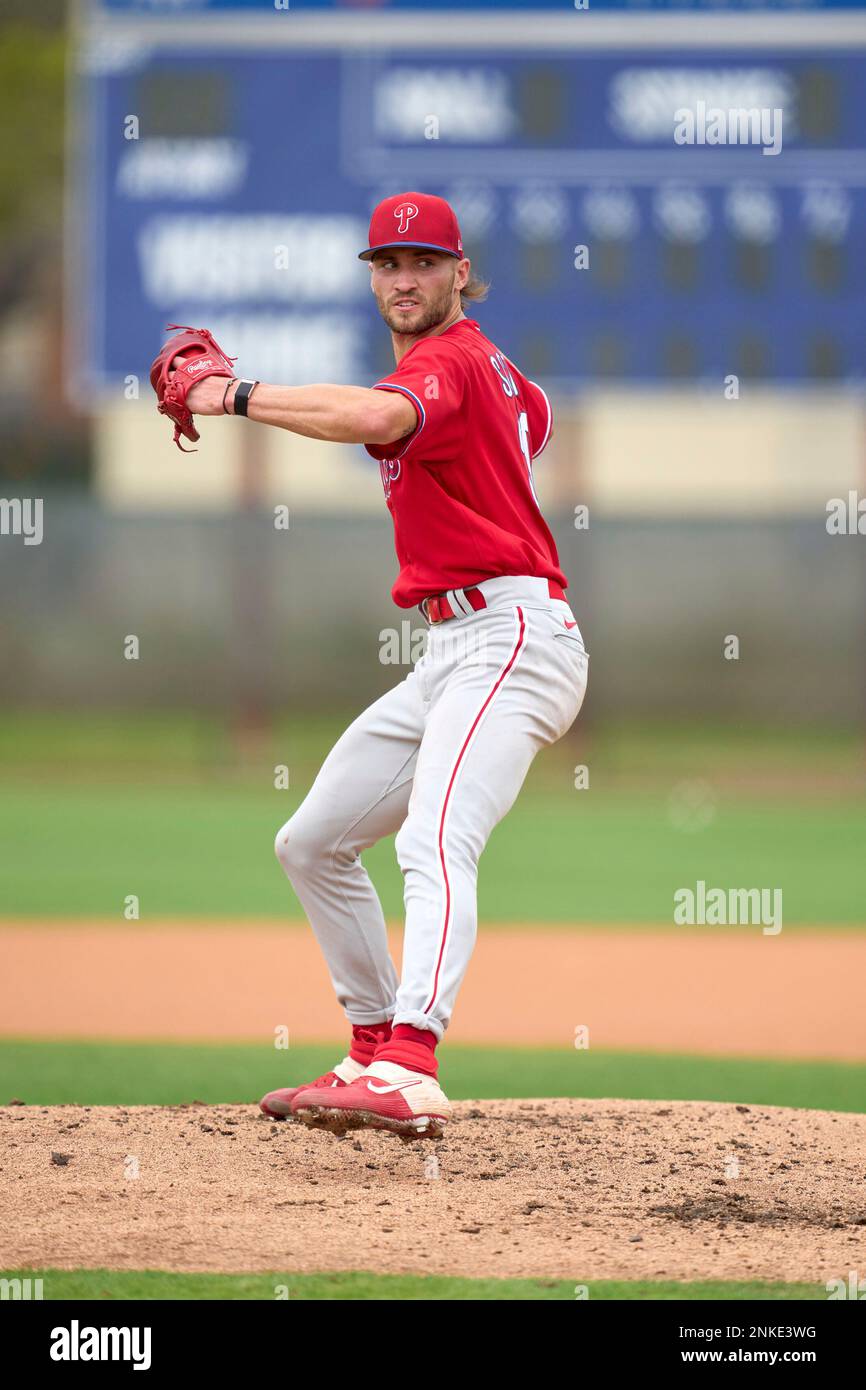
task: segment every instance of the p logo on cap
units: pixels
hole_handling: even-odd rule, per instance
[[[419,209],[415,204],[409,203],[400,203],[394,210],[394,217],[398,219],[397,232],[404,235],[409,229],[411,221],[419,215]]]

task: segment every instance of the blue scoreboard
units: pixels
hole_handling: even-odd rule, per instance
[[[442,194],[455,203],[474,268],[492,284],[489,300],[471,311],[528,373],[570,385],[600,380],[677,382],[736,374],[773,381],[863,381],[866,324],[866,46],[624,47],[543,45],[496,47],[496,25],[484,46],[294,44],[288,19],[275,15],[259,41],[177,37],[99,27],[81,37],[78,159],[70,185],[78,248],[72,287],[90,386],[112,387],[146,367],[169,322],[207,324],[247,373],[285,382],[373,379],[386,363],[388,347],[369,292],[367,267],[358,261],[371,207],[385,194],[416,189]],[[683,111],[693,113],[690,132],[677,125]]]

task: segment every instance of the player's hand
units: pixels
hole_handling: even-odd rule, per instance
[[[193,385],[186,395],[186,406],[195,415],[211,416],[224,414],[224,398],[226,413],[232,413],[232,403],[237,381],[227,382],[225,378],[213,376],[204,379]],[[180,366],[184,359],[182,355],[173,358],[171,377]]]

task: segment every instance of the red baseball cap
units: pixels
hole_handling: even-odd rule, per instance
[[[407,192],[384,199],[373,211],[369,229],[369,248],[358,254],[360,259],[370,260],[375,252],[403,245],[440,251],[458,258],[463,258],[463,247],[456,215],[447,201],[437,196],[416,192]]]

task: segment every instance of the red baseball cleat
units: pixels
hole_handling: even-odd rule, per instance
[[[396,1134],[406,1140],[441,1137],[451,1113],[450,1103],[434,1077],[410,1070],[396,1063],[384,1060],[372,1062],[358,1078],[338,1090],[326,1085],[306,1086],[298,1089],[291,1106],[291,1114],[310,1128],[322,1128],[339,1135],[349,1129],[366,1128],[382,1129]]]
[[[284,1120],[291,1117],[291,1102],[302,1092],[310,1088],[325,1089],[344,1088],[357,1079],[364,1071],[364,1065],[348,1056],[332,1070],[312,1082],[293,1087],[275,1090],[265,1095],[259,1104],[263,1113],[273,1119]]]

